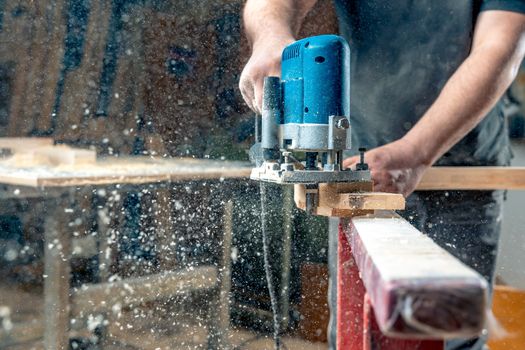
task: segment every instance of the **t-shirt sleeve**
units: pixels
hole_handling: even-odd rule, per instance
[[[525,0],[483,0],[481,6],[481,11],[494,10],[500,10],[516,12],[525,14]]]

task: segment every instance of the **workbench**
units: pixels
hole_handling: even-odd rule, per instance
[[[184,159],[155,159],[148,157],[108,157],[91,164],[63,165],[56,166],[40,165],[24,167],[14,166],[4,161],[0,163],[0,200],[12,200],[30,198],[39,198],[49,203],[41,214],[44,218],[44,320],[25,325],[17,325],[8,333],[0,333],[0,345],[30,340],[32,336],[44,336],[44,347],[48,350],[69,349],[70,320],[86,318],[91,313],[108,312],[115,303],[127,304],[150,301],[200,291],[210,293],[209,305],[216,309],[208,313],[209,348],[217,348],[226,341],[222,338],[229,324],[229,309],[231,228],[232,203],[227,201],[224,206],[222,248],[219,267],[212,264],[188,268],[180,268],[155,274],[109,282],[107,270],[110,263],[106,237],[112,233],[108,218],[108,203],[111,199],[110,193],[116,189],[120,192],[132,191],[146,187],[150,189],[166,188],[171,183],[184,181],[207,180],[219,180],[246,177],[250,170],[246,163],[208,160]],[[72,223],[75,219],[74,204],[80,194],[86,191],[97,193],[97,222],[100,283],[84,285],[80,288],[70,288],[70,262],[72,251]]]

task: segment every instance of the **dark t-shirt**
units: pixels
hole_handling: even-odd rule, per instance
[[[436,99],[447,81],[469,54],[476,19],[480,11],[493,10],[505,10],[525,13],[525,0],[396,0],[392,1],[376,0],[334,0],[338,14],[341,34],[349,41],[351,52],[351,116],[353,132],[353,148],[364,147],[373,148],[399,139],[417,122]],[[471,132],[437,162],[441,165],[504,165],[509,163],[511,157],[502,103],[500,102]]]

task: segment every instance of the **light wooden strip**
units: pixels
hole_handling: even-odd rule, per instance
[[[417,190],[504,190],[525,190],[525,167],[431,167],[424,175],[421,181],[417,187]]]
[[[49,166],[19,167],[11,166],[0,162],[0,183],[14,185],[37,187],[69,187],[95,185],[124,184],[142,184],[175,181],[186,181],[208,179],[248,178],[251,170],[249,163],[236,162],[188,159],[152,159],[148,157],[135,157],[131,158],[109,158],[100,160],[92,165],[88,164],[66,165],[53,167]]]
[[[240,178],[248,178],[251,170],[251,165],[245,162],[226,162],[207,160],[185,159],[153,159],[145,157],[136,157],[132,158],[110,158],[98,160],[93,166],[47,167],[22,168],[4,165],[0,164],[0,183],[15,185],[60,187],[125,183],[139,184],[166,181],[176,181],[197,179]],[[525,167],[432,167],[424,175],[416,190],[489,190],[502,189],[521,190],[525,189]],[[346,186],[339,186],[335,192],[354,191]],[[325,199],[321,195],[320,206]],[[370,188],[363,188],[359,190],[370,191]]]
[[[477,335],[483,330],[487,303],[487,282],[476,272],[459,261],[399,216],[392,212],[377,212],[373,214],[353,218],[344,228],[362,279],[373,306],[378,324],[385,334],[415,338],[442,338],[469,337]]]

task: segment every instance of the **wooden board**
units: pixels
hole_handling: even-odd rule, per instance
[[[118,304],[124,306],[132,304],[140,304],[155,300],[173,298],[174,296],[212,289],[217,285],[218,272],[216,267],[212,266],[201,266],[190,269],[183,269],[156,274],[133,278],[112,282],[84,285],[80,288],[75,289],[72,296],[72,315],[77,315],[84,316],[97,311],[110,309]]]
[[[26,137],[28,138],[20,137],[2,137],[0,140],[0,149],[22,150],[26,150],[31,149],[48,146],[52,146],[54,144],[54,140],[52,138],[48,138]]]
[[[525,342],[525,327],[523,327],[525,320],[525,291],[507,286],[500,286],[496,285],[494,289],[494,293],[492,305],[492,309],[495,317],[504,329],[503,334],[495,338],[491,332],[488,344],[492,350],[519,350],[523,349]]]
[[[327,216],[350,217],[373,212],[375,210],[401,210],[405,208],[405,199],[401,194],[373,192],[373,187],[371,182],[355,182],[351,183],[342,183],[320,184],[318,191],[318,205],[313,212],[317,215]],[[304,185],[295,185],[294,190],[294,199],[297,207],[304,210],[306,207],[306,190]]]
[[[251,170],[250,165],[244,162],[236,162],[205,160],[200,160],[188,158],[156,159],[148,157],[134,157],[126,158],[108,157],[100,160],[93,164],[89,164],[53,166],[35,166],[25,168],[7,165],[0,163],[0,183],[14,185],[37,187],[69,187],[95,185],[124,184],[138,184],[206,179],[241,178],[247,178]]]
[[[424,175],[421,181],[417,187],[417,190],[503,190],[525,190],[525,167],[431,167]]]
[[[46,165],[51,166],[69,165],[92,164],[96,163],[96,154],[94,150],[75,148],[63,144],[59,145],[53,145],[53,139],[49,138],[0,138],[0,149],[7,149],[11,151],[0,162],[0,164],[10,167],[26,168]]]
[[[180,171],[183,178],[188,179],[192,176],[208,178],[221,177],[249,178],[251,166],[248,162],[225,162],[178,158],[171,159],[143,157],[125,158],[104,158],[90,169],[75,166],[54,168],[50,167],[19,168],[0,164],[0,183],[33,186],[70,186],[92,184],[109,184],[121,182],[138,181],[132,183],[144,183],[162,181],[168,181],[170,177],[177,178]],[[432,167],[425,174],[416,190],[480,190],[503,189],[525,189],[525,167]],[[326,188],[324,183],[320,187],[324,189],[320,198],[320,215],[344,216],[342,211],[348,205],[367,198],[364,204],[360,204],[368,210],[377,209],[379,204],[387,200],[393,206],[382,209],[401,209],[399,195],[378,195],[374,193],[375,197],[365,196],[348,196],[340,200],[340,193],[356,191],[370,192],[372,188],[371,184],[357,189],[354,184],[332,184]],[[48,138],[0,138],[0,149],[3,145],[18,149],[38,147],[51,144],[52,140]],[[204,169],[208,163],[211,169]],[[305,207],[300,202],[298,207]],[[330,207],[334,210],[323,210]],[[200,170],[204,173],[199,175]]]
[[[487,283],[482,276],[459,261],[399,216],[392,212],[378,212],[374,214],[353,218],[347,222],[343,222],[344,233],[349,243],[363,282],[372,304],[377,322],[383,333],[389,336],[412,338],[467,338],[480,334],[485,324],[485,315],[487,304]]]

